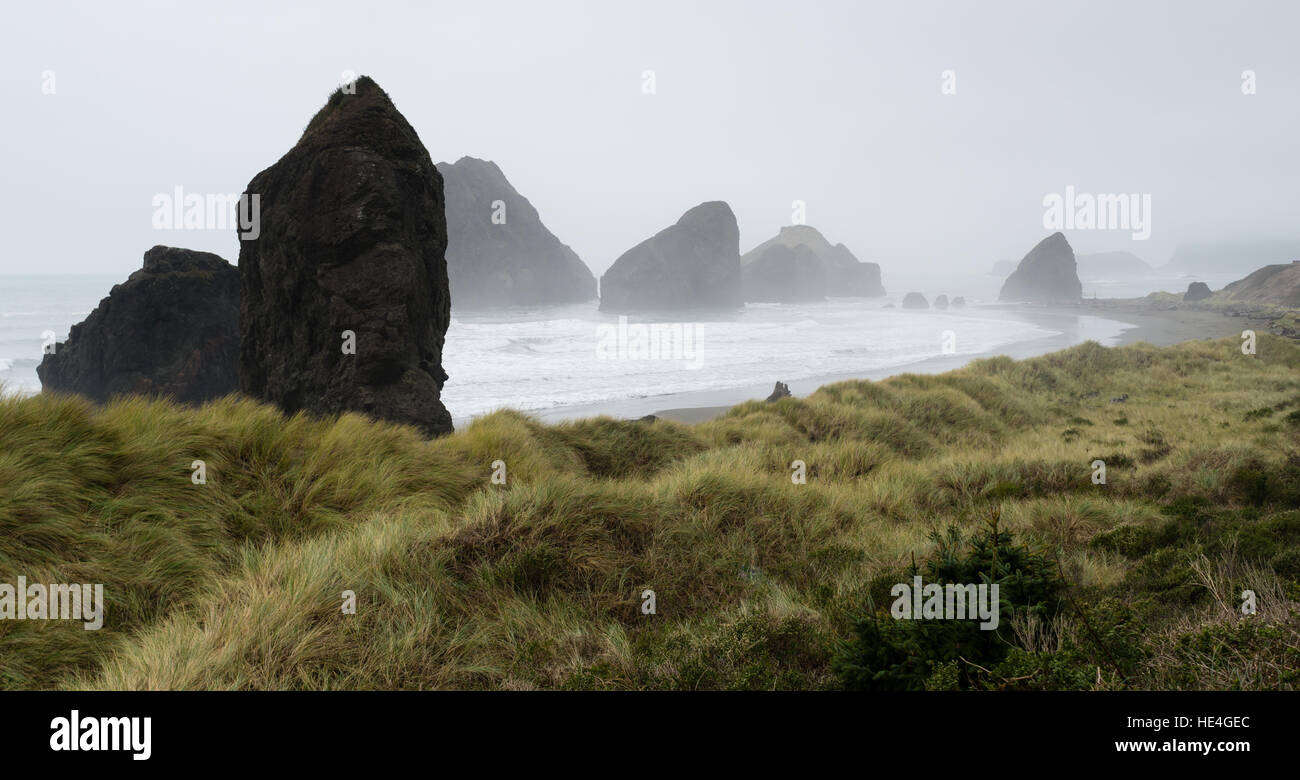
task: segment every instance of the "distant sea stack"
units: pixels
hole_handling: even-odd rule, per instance
[[[944,310],[948,309],[949,305],[948,297],[944,294],[940,294],[935,299],[933,303],[933,307],[938,310]]]
[[[145,253],[143,267],[115,286],[83,323],[72,326],[67,343],[56,344],[54,354],[47,354],[36,370],[45,390],[77,393],[102,403],[119,394],[163,395],[183,403],[199,403],[238,391],[237,360],[238,352],[239,274],[236,268],[215,254],[157,245]]]
[[[791,247],[781,244],[774,244],[756,256],[750,255],[742,256],[742,277],[745,302],[765,302],[792,303],[824,300],[826,295],[826,281],[822,262],[810,248],[802,244]]]
[[[596,279],[576,253],[547,229],[533,205],[513,187],[494,162],[464,156],[455,163],[439,163],[437,167],[443,178],[446,203],[447,242],[446,257],[452,304],[455,308],[482,308],[499,306],[564,304],[593,300],[596,296]]]
[[[676,223],[637,245],[620,256],[600,279],[600,311],[622,313],[638,311],[735,308],[743,305],[738,225],[733,212],[726,202],[714,201],[701,204],[687,211]]]
[[[1043,303],[1076,302],[1082,297],[1082,286],[1078,277],[1075,257],[1072,249],[1062,233],[1057,232],[1042,240],[1021,260],[1016,270],[1004,281],[998,300]]]
[[[1191,282],[1183,297],[1184,302],[1193,302],[1207,299],[1212,297],[1213,293],[1206,283],[1202,282]]]
[[[1016,270],[1016,264],[1012,261],[997,261],[990,272],[990,275],[1005,278]]]
[[[1077,273],[1082,278],[1094,279],[1116,277],[1149,276],[1156,272],[1152,267],[1133,253],[1124,251],[1077,255]]]
[[[826,295],[830,297],[878,297],[886,294],[882,284],[880,267],[877,263],[861,262],[843,243],[832,245],[816,228],[806,225],[782,226],[778,235],[759,245],[743,256],[742,263],[749,263],[772,246],[783,245],[792,248],[801,245],[808,247],[822,262],[824,272]]]
[[[350,411],[417,427],[432,436],[452,430],[451,418],[439,399],[445,380],[441,353],[451,310],[445,255],[447,241],[442,180],[421,140],[384,91],[368,77],[360,77],[351,95],[339,89],[312,119],[294,148],[250,182],[246,193],[261,195],[260,236],[241,243],[240,388],[246,394],[273,402],[289,413],[305,411],[324,416]]]
[[[930,305],[924,296],[918,292],[909,292],[904,298],[901,303],[901,307],[905,309],[928,309]]]

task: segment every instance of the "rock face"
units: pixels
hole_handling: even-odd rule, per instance
[[[1300,308],[1300,260],[1284,264],[1270,265],[1259,269],[1242,279],[1233,282],[1220,291],[1219,296],[1231,302],[1254,304],[1270,304],[1292,308]]]
[[[239,277],[237,269],[215,254],[157,245],[145,253],[143,268],[112,289],[85,321],[72,327],[67,343],[56,344],[54,354],[47,354],[36,370],[45,390],[79,393],[101,403],[122,394],[163,395],[184,403],[199,403],[237,391]]]
[[[956,309],[962,308],[967,304],[963,296],[957,296],[952,299],[951,304],[951,308]]]
[[[1004,281],[998,300],[1046,303],[1079,301],[1082,294],[1082,286],[1077,274],[1077,266],[1073,251],[1062,233],[1057,232],[1041,241],[1022,259],[1015,272]]]
[[[800,245],[806,246],[821,260],[825,282],[826,297],[876,297],[886,295],[881,280],[880,266],[876,263],[860,262],[843,243],[833,245],[816,229],[807,225],[795,225],[781,228],[778,235],[759,245],[743,256],[742,263],[752,262],[773,246],[782,245],[793,248]]]
[[[773,402],[783,398],[793,396],[786,383],[777,381],[773,391],[765,400],[768,402]]]
[[[444,162],[437,165],[443,179],[446,204],[447,241],[446,258],[452,305],[457,309],[517,305],[546,305],[587,301],[596,298],[596,279],[577,254],[547,229],[533,205],[515,190],[495,163],[465,156],[453,164]]]
[[[1202,282],[1192,282],[1189,286],[1183,298],[1184,302],[1193,302],[1203,300],[1211,297],[1213,293],[1206,283]]]
[[[742,256],[742,283],[745,302],[769,302],[788,303],[825,300],[826,284],[822,263],[809,247],[802,244],[790,247],[780,243],[769,247],[757,256]]]
[[[446,376],[441,357],[450,311],[445,252],[446,234],[442,179],[414,130],[375,81],[362,76],[351,94],[336,90],[288,154],[252,179],[246,192],[261,195],[260,236],[241,243],[240,388],[244,393],[273,402],[289,413],[303,410],[323,415],[352,411],[418,427],[431,436],[451,430],[451,418],[439,399]]]
[[[947,295],[941,294],[933,301],[933,307],[938,310],[946,310],[949,306],[949,301]]]
[[[929,309],[929,304],[923,295],[918,292],[909,292],[904,298],[900,307],[907,309]]]
[[[738,226],[733,212],[726,202],[714,201],[701,204],[687,211],[676,223],[637,245],[620,256],[600,279],[600,310],[612,312],[728,308],[743,306]]]

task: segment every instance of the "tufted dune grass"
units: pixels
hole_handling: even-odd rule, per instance
[[[829,384],[806,398],[740,404],[720,419],[692,426],[596,418],[550,426],[508,409],[483,417],[454,434],[430,442],[409,429],[351,415],[317,420],[232,396],[195,409],[133,396],[99,407],[71,396],[0,398],[0,582],[103,583],[107,603],[104,629],[85,632],[78,621],[0,621],[0,688],[147,689],[825,689],[839,686],[832,662],[856,615],[888,608],[886,595],[909,561],[932,552],[931,530],[975,527],[996,510],[1006,529],[1056,557],[1080,610],[1048,628],[1018,627],[1020,650],[1036,671],[1008,687],[1295,688],[1300,647],[1300,344],[1262,335],[1255,357],[1242,355],[1235,339],[1109,349],[1090,343],[1028,361],[988,358],[947,374]],[[1083,618],[1128,626],[1107,636],[1104,656],[1140,659],[1128,665],[1067,647]],[[1243,586],[1260,594],[1259,612],[1247,618],[1236,607]],[[356,614],[341,611],[343,591],[356,593]],[[1093,483],[1095,460],[1106,463],[1106,484]],[[204,461],[206,484],[192,481],[195,460]],[[655,614],[641,611],[646,590],[655,592]],[[806,484],[792,482],[794,461],[803,462]],[[505,463],[504,485],[493,481],[496,460]]]

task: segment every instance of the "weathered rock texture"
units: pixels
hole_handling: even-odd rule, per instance
[[[241,243],[240,387],[245,393],[275,403],[287,412],[307,411],[323,415],[352,411],[417,427],[432,436],[452,430],[451,419],[439,398],[445,380],[441,354],[451,308],[445,259],[446,235],[442,179],[416,133],[378,85],[364,76],[356,81],[354,95],[336,90],[290,151],[251,181],[246,192],[261,195],[260,237]],[[355,336],[355,354],[343,354],[348,330]]]
[[[166,396],[184,403],[199,403],[237,391],[239,276],[236,268],[215,254],[157,245],[144,254],[143,268],[115,286],[84,321],[72,327],[67,343],[56,344],[54,354],[46,354],[37,370],[45,390],[79,393],[102,403],[117,395],[138,394]]]
[[[879,264],[859,261],[843,243],[833,245],[816,229],[807,225],[783,226],[777,236],[759,245],[744,255],[741,262],[749,262],[776,245],[784,245],[792,248],[801,245],[807,246],[822,262],[824,274],[826,295],[830,297],[876,297],[885,295]]]
[[[743,306],[738,226],[732,210],[725,202],[715,201],[701,204],[687,211],[676,223],[637,245],[620,256],[600,279],[600,310],[613,312],[727,308]]]
[[[1082,286],[1077,274],[1077,266],[1073,251],[1062,233],[1057,232],[1044,239],[1031,250],[1021,261],[1015,272],[1005,280],[999,295],[999,300],[1043,303],[1070,302],[1078,301],[1082,294]]]
[[[453,308],[481,308],[499,306],[560,304],[587,301],[596,298],[596,279],[576,253],[548,230],[529,200],[517,192],[494,162],[464,156],[455,163],[438,163],[444,184],[448,240],[446,254],[449,283]]]
[[[789,303],[825,300],[826,284],[822,262],[810,248],[802,244],[791,247],[780,243],[770,246],[757,256],[747,255],[742,257],[742,277],[745,302],[766,302]]]

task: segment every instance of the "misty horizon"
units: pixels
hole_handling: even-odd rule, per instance
[[[799,10],[776,4],[507,5],[485,9],[470,3],[413,9],[397,24],[395,11],[336,6],[180,12],[122,15],[108,9],[21,9],[5,34],[3,82],[17,121],[5,125],[15,155],[3,206],[16,242],[0,264],[0,274],[89,273],[126,276],[156,243],[215,252],[234,263],[239,252],[235,230],[154,230],[152,198],[180,187],[194,193],[237,193],[288,149],[347,73],[372,76],[392,97],[438,163],[468,156],[494,161],[551,230],[599,276],[623,253],[701,202],[724,199],[735,210],[745,252],[792,223],[796,200],[804,203],[806,223],[890,273],[987,272],[997,260],[1017,261],[1044,236],[1044,198],[1065,192],[1138,194],[1150,198],[1149,239],[1134,241],[1131,230],[1065,230],[1077,254],[1129,251],[1158,269],[1180,244],[1296,240],[1292,161],[1300,73],[1288,51],[1300,11],[1280,2],[1228,7],[1185,3],[938,6],[831,3]],[[208,33],[200,42],[174,33],[196,24]],[[1243,72],[1250,70],[1256,92],[1243,92]]]

